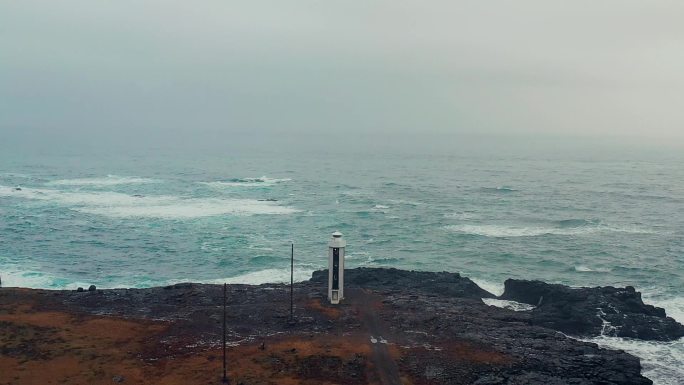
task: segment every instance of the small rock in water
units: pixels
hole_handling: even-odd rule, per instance
[[[22,191],[22,188],[18,187],[17,187],[13,190],[16,191]]]
[[[90,285],[88,289],[88,291],[96,291],[96,286],[94,285]]]
[[[76,291],[78,292],[82,292],[85,290],[81,287],[78,287]]]

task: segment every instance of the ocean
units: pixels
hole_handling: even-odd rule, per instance
[[[0,156],[0,270],[3,285],[55,289],[72,289],[93,284],[100,288],[156,286],[188,281],[214,283],[260,283],[289,281],[290,242],[295,244],[295,280],[307,280],[313,270],[326,268],[327,242],[332,232],[340,230],[348,241],[347,267],[359,266],[459,272],[499,295],[507,278],[536,279],[575,286],[630,285],[643,292],[645,301],[665,308],[667,314],[684,323],[684,155],[675,151],[643,154],[629,151],[505,151],[463,147],[464,151],[394,151],[386,145],[361,149],[283,149],[278,146],[220,151],[166,151],[154,149],[133,152],[101,151],[26,152],[7,150]],[[684,384],[684,340],[661,344],[602,336],[591,341],[632,352],[642,358],[645,375],[660,384]]]

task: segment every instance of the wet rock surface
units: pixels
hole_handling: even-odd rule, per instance
[[[532,324],[542,326],[578,336],[597,336],[602,334],[647,340],[669,341],[684,337],[684,326],[667,316],[664,309],[646,304],[642,301],[640,293],[630,286],[623,288],[605,287],[583,288],[571,288],[567,286],[534,281],[508,279],[505,283],[505,291],[501,298],[529,304],[537,306],[530,314]]]
[[[592,343],[578,341],[559,332],[552,316],[543,324],[537,314],[545,311],[544,303],[535,311],[519,312],[486,305],[479,299],[495,297],[459,274],[410,272],[391,269],[354,269],[345,271],[347,297],[340,306],[328,306],[326,298],[327,272],[316,272],[310,281],[298,283],[294,286],[295,322],[289,322],[289,286],[276,284],[259,285],[228,285],[227,334],[231,383],[256,384],[319,384],[323,381],[335,384],[650,384],[650,380],[641,376],[639,359],[625,352],[603,349]],[[64,360],[74,339],[87,340],[82,334],[93,333],[94,342],[83,343],[78,354],[80,364],[90,368],[88,383],[109,383],[115,375],[126,379],[124,383],[179,384],[215,382],[222,366],[220,361],[224,286],[186,283],[160,288],[98,290],[90,292],[0,289],[0,320],[6,333],[0,335],[7,347],[3,352],[21,361]],[[30,384],[16,367],[0,360],[0,369],[12,375],[14,384]],[[101,335],[115,330],[123,336],[108,346]],[[52,349],[44,346],[47,332],[54,343]],[[46,315],[39,326],[32,323],[36,315]],[[67,326],[53,323],[58,319],[69,319]],[[89,325],[106,323],[106,331]],[[534,302],[534,295],[519,299]],[[553,295],[546,294],[551,304],[555,301]],[[127,336],[128,330],[137,331],[134,336]],[[86,355],[83,349],[95,349]],[[58,363],[45,362],[55,368]]]
[[[496,298],[493,294],[481,288],[467,277],[462,277],[459,273],[410,271],[391,268],[357,268],[345,270],[345,286],[360,287],[371,289],[399,289],[409,291],[416,291],[438,295],[443,295],[462,298]],[[310,282],[326,285],[328,280],[328,271],[315,271]]]

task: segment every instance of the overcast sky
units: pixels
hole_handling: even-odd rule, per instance
[[[632,136],[663,140],[684,140],[684,0],[509,0],[505,1],[301,0],[192,1],[156,0],[0,0],[0,132],[7,137],[19,133],[51,132],[66,135],[158,135],[171,136],[285,133],[371,132],[383,134],[396,132],[444,134],[456,133]]]

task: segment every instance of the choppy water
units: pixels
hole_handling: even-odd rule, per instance
[[[577,285],[632,285],[644,293],[646,301],[665,307],[667,313],[684,323],[684,163],[679,155],[635,159],[629,156],[585,159],[579,156],[416,155],[380,154],[271,153],[266,151],[244,155],[141,155],[130,157],[95,155],[26,156],[4,155],[0,168],[0,272],[5,286],[69,288],[94,284],[100,287],[146,287],[183,281],[259,283],[289,280],[289,241],[296,242],[296,279],[306,280],[314,269],[324,268],[328,234],[340,229],[348,240],[348,265],[457,271],[473,278],[486,289],[499,292],[506,277],[523,278]],[[647,343],[603,337],[596,342],[636,352],[644,358],[646,374],[661,384],[678,384],[684,376],[684,348],[681,340],[670,344]]]

